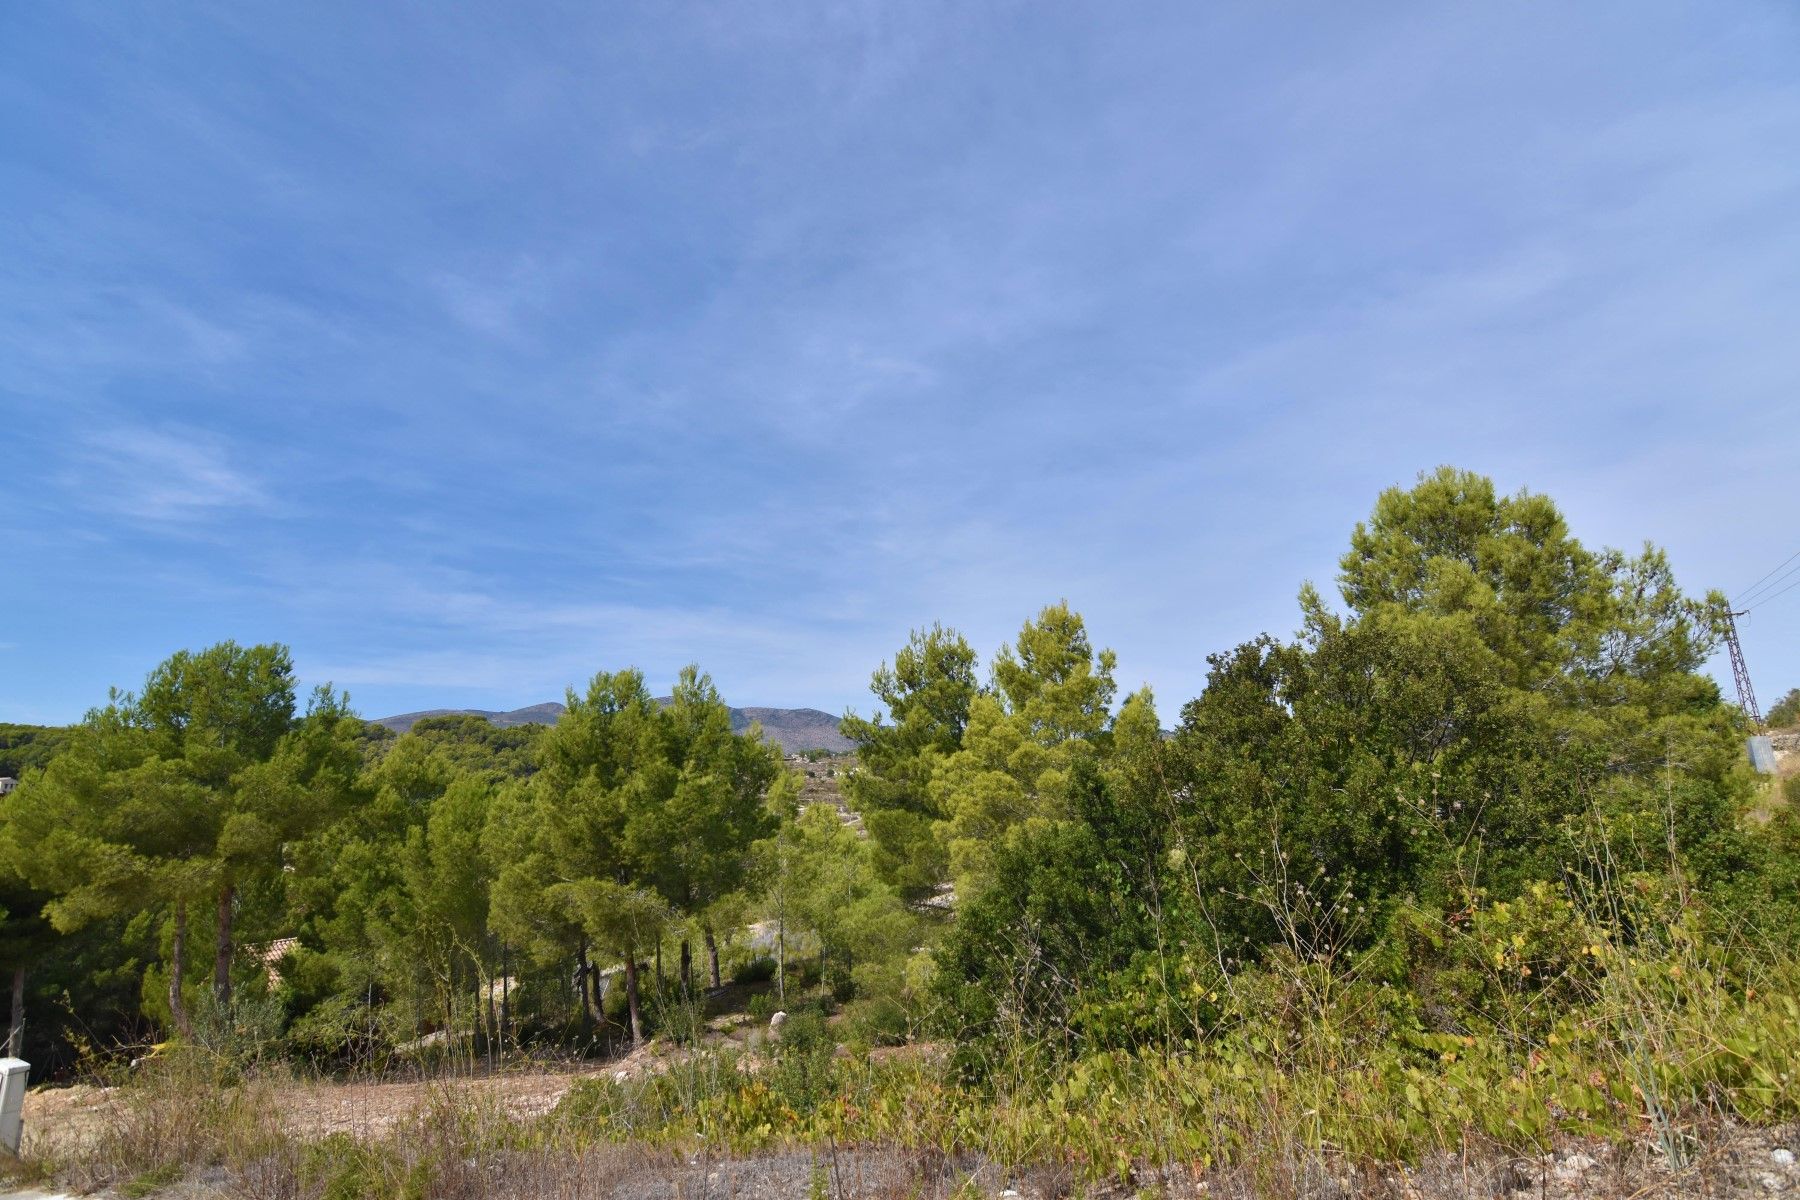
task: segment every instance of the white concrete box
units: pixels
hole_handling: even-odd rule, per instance
[[[29,1063],[19,1058],[0,1058],[0,1147],[15,1155],[19,1152],[22,1134],[23,1104],[29,1073]]]
[[[1773,775],[1777,773],[1777,762],[1772,740],[1768,735],[1759,735],[1748,738],[1747,748],[1753,768],[1760,774]]]

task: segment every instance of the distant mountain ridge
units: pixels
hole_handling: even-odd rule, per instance
[[[503,712],[488,710],[441,708],[418,711],[374,719],[370,723],[383,726],[397,733],[408,732],[416,722],[429,718],[449,716],[474,716],[483,718],[498,727],[508,727],[526,724],[554,724],[565,709],[559,702],[548,702]]]
[[[839,717],[814,708],[733,707],[729,709],[733,731],[741,733],[747,731],[753,722],[760,722],[764,741],[779,745],[790,754],[820,749],[838,754],[853,749],[854,744],[839,731]],[[445,708],[418,711],[380,718],[371,722],[402,734],[420,720],[432,717],[464,715],[482,717],[499,728],[528,724],[553,724],[565,710],[560,702],[548,702],[508,711]],[[666,704],[669,698],[663,697],[657,701]]]

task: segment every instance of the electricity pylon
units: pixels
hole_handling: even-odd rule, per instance
[[[1734,612],[1727,607],[1725,611],[1726,622],[1725,634],[1740,706],[1751,718],[1756,728],[1760,729],[1764,723],[1758,706],[1745,662],[1738,636],[1735,620],[1737,616],[1744,615],[1743,611]]]

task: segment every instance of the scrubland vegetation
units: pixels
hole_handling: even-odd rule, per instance
[[[1339,607],[1303,586],[1297,633],[1225,649],[1169,734],[1148,689],[1118,698],[1114,660],[1065,604],[1047,606],[987,663],[951,628],[921,628],[872,678],[878,713],[843,722],[859,749],[840,777],[865,837],[831,804],[798,805],[799,781],[771,748],[734,733],[710,680],[690,668],[662,707],[636,671],[600,672],[548,730],[434,718],[399,738],[364,723],[328,688],[298,710],[286,650],[227,644],[170,658],[142,686],[91,713],[4,804],[5,959],[31,970],[30,1054],[60,1073],[128,1077],[116,1115],[83,1139],[47,1144],[27,1165],[77,1183],[151,1189],[190,1177],[242,1195],[592,1195],[659,1164],[801,1160],[812,1194],[948,1195],[1024,1181],[1036,1190],[1320,1194],[1389,1187],[1394,1164],[1514,1163],[1590,1137],[1663,1181],[1688,1179],[1733,1132],[1800,1119],[1800,838],[1790,804],[1748,819],[1759,790],[1743,749],[1748,723],[1702,672],[1724,600],[1683,593],[1661,551],[1588,550],[1549,501],[1447,469],[1382,495],[1341,561]],[[279,1116],[284,1079],[495,1070],[543,1060],[605,1062],[544,1113],[519,1115],[442,1092],[399,1128],[366,1138],[308,1136]],[[751,1037],[728,1035],[721,1007],[751,1014]],[[762,1031],[775,1007],[790,1014],[777,1041]]]

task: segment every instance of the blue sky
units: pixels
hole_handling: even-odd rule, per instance
[[[1166,719],[1203,684],[1206,653],[1295,625],[1299,582],[1329,582],[1350,530],[1381,488],[1447,461],[1556,497],[1589,544],[1664,544],[1687,587],[1741,590],[1800,545],[1800,10],[1788,3],[1407,5],[881,3],[105,4],[0,6],[0,720],[69,721],[175,649],[227,638],[287,641],[307,682],[334,681],[370,716],[438,704],[506,708],[551,698],[599,668],[638,664],[658,683],[694,658],[737,704],[864,706],[868,672],[921,623],[956,624],[987,654],[1043,603],[1066,597],[1119,657],[1123,685],[1154,684]],[[1745,649],[1765,703],[1800,681],[1799,588],[1745,622]]]

